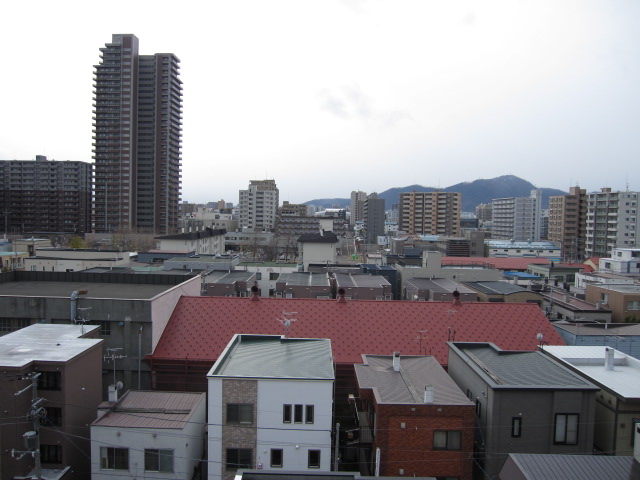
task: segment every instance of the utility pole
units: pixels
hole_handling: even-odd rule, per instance
[[[41,373],[30,374],[25,378],[31,380],[31,384],[15,394],[16,397],[32,388],[32,396],[30,409],[26,418],[33,420],[33,431],[27,432],[23,435],[26,450],[22,451],[12,449],[11,453],[12,457],[18,460],[22,459],[26,454],[31,454],[35,461],[35,478],[41,480],[41,465],[39,432],[40,426],[40,419],[46,417],[46,409],[41,405],[45,402],[45,398],[39,398],[37,394],[37,383]]]

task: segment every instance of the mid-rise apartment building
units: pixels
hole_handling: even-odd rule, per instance
[[[111,42],[101,49],[100,63],[95,65],[94,90],[94,122],[95,196],[95,228],[97,232],[111,232],[119,230],[147,231],[158,234],[169,234],[177,231],[181,186],[182,83],[179,77],[179,59],[172,53],[160,53],[153,55],[138,55],[138,38],[131,34],[113,34]]]
[[[268,180],[251,180],[247,190],[239,190],[239,220],[240,226],[244,229],[261,230],[273,231],[275,228],[279,202],[279,191],[274,180],[270,179]]]
[[[20,234],[47,233],[84,233],[93,231],[91,225],[93,181],[92,177],[93,165],[87,162],[75,161],[51,161],[42,155],[36,155],[36,160],[8,160],[0,161],[0,210],[6,223],[0,222],[6,233]]]
[[[400,192],[399,221],[398,230],[413,234],[457,236],[461,236],[460,221],[462,197],[461,193],[437,191],[433,192]]]
[[[601,191],[588,194],[585,253],[587,257],[605,257],[610,256],[614,247],[629,248],[636,247],[640,233],[640,222],[638,222],[638,192],[624,191],[612,192],[610,188],[602,188]]]
[[[549,199],[549,217],[548,240],[559,244],[562,250],[562,259],[573,260],[577,261],[585,257],[586,228],[587,208],[587,197],[586,190],[577,187],[571,187],[569,195],[551,196]]]
[[[385,224],[385,199],[379,198],[375,192],[367,196],[367,197],[364,203],[364,213],[365,239],[366,243],[371,244],[377,243],[377,236],[384,236]]]
[[[514,197],[494,199],[492,203],[492,239],[498,239],[529,242],[530,241],[536,242],[541,240],[541,190],[532,190],[530,197]]]

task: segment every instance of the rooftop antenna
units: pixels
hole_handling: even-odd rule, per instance
[[[425,329],[426,330],[421,330],[417,332],[419,334],[418,335],[415,340],[419,342],[419,354],[422,355],[423,355],[422,350],[422,340],[427,338],[427,336],[425,334],[429,331]]]
[[[81,334],[84,335],[85,331],[84,326],[86,322],[90,321],[82,315],[78,315],[74,320],[74,323],[80,323],[81,325]],[[77,307],[76,310],[80,312],[80,313],[84,311],[90,310],[93,307]]]
[[[280,323],[284,325],[285,329],[285,339],[288,335],[288,331],[291,325],[291,323],[297,321],[297,319],[293,318],[286,318],[293,315],[295,315],[299,312],[287,312],[283,311],[282,314],[283,318],[281,319],[277,318],[277,319]]]
[[[448,328],[448,341],[455,341],[455,335],[456,331],[452,330],[451,323],[451,319],[452,315],[456,314],[457,310],[452,309],[448,309],[447,311],[449,327]]]
[[[113,361],[113,374],[114,378],[113,385],[115,386],[117,385],[116,378],[116,359],[126,358],[128,356],[119,354],[118,351],[122,350],[122,347],[112,348],[106,347],[107,352],[103,357],[106,362],[108,360]]]

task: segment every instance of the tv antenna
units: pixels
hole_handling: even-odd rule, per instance
[[[448,341],[455,341],[455,333],[456,333],[455,329],[452,329],[451,324],[451,319],[453,315],[457,313],[457,310],[452,309],[448,309],[447,311],[449,327],[448,328]]]
[[[422,350],[422,340],[427,338],[426,333],[429,331],[425,329],[426,330],[421,330],[417,332],[419,334],[418,335],[415,340],[419,342],[419,355],[423,355]]]
[[[77,323],[81,324],[81,334],[84,335],[85,333],[84,327],[85,323],[89,322],[89,320],[83,315],[79,315],[75,318],[74,319],[74,323],[79,324]],[[81,313],[85,311],[89,310],[93,307],[78,307],[77,310]]]
[[[287,318],[293,315],[297,315],[299,313],[297,312],[287,312],[283,311],[282,314],[283,318],[279,318],[275,319],[278,320],[285,328],[285,339],[288,335],[288,330],[292,323],[297,321],[297,319],[293,318]]]
[[[122,350],[122,347],[112,348],[106,347],[107,352],[103,357],[105,361],[113,361],[113,373],[114,381],[113,383],[115,387],[117,385],[116,378],[116,359],[126,358],[128,356],[119,354],[118,351]]]

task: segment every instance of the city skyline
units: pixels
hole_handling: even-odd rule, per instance
[[[41,154],[51,159],[91,161],[93,67],[99,60],[97,49],[115,33],[132,33],[140,39],[141,52],[172,52],[179,58],[184,90],[182,201],[203,202],[221,199],[237,204],[239,190],[253,179],[276,179],[282,200],[298,203],[318,198],[347,198],[352,190],[371,192],[415,184],[439,187],[512,173],[538,186],[567,190],[576,184],[590,192],[603,188],[639,190],[640,175],[634,167],[640,154],[640,93],[635,86],[640,82],[640,5],[616,0],[612,2],[461,3],[440,5],[428,2],[387,3],[375,1],[242,3],[183,6],[178,13],[166,2],[137,2],[127,7],[127,16],[117,7],[109,11],[73,1],[2,4],[3,17],[12,19],[0,33],[6,52],[12,73],[1,78],[3,112],[0,158],[26,160]],[[51,45],[65,45],[63,56],[53,53]]]

